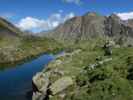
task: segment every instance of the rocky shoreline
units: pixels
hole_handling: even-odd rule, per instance
[[[61,63],[64,63],[60,60],[58,60],[58,58],[62,58],[67,56],[71,56],[75,54],[75,53],[79,53],[80,51],[81,50],[77,50],[71,53],[65,53],[62,55],[57,56],[56,60],[55,60],[49,64],[42,72],[38,72],[33,78],[32,83],[33,87],[33,91],[32,100],[49,100],[49,98],[53,98],[52,97],[57,95],[60,99],[58,100],[63,100],[66,94],[64,90],[68,90],[66,89],[72,86],[74,86],[75,82],[74,75],[73,77],[69,75],[69,73],[62,70],[59,70],[58,67],[56,68],[49,68],[51,67],[51,63],[55,66],[60,66]],[[94,64],[92,64],[88,66],[89,70],[94,70],[94,68],[100,65],[104,65],[103,64],[111,61],[112,59],[113,58],[108,58],[102,61],[100,61]]]
[[[38,73],[34,76],[32,81],[33,85],[33,93],[32,100],[48,100],[54,96],[56,96],[62,100],[65,96],[66,95],[65,90],[72,87],[74,85],[74,81],[75,81],[73,77],[71,75],[70,76],[68,71],[62,70],[59,68],[57,67],[59,66],[64,62],[60,59],[64,59],[63,58],[72,56],[77,53],[81,52],[80,48],[79,50],[75,50],[74,52],[70,53],[64,53],[60,55],[57,55],[55,60],[48,64],[46,69],[45,67],[43,71]]]

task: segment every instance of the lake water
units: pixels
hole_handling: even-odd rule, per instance
[[[32,90],[32,78],[35,74],[43,69],[46,65],[47,64],[54,59],[54,56],[53,55],[45,54],[39,57],[21,65],[15,66],[12,68],[2,71],[0,71],[0,100],[31,100]]]

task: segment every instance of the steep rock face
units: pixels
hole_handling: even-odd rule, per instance
[[[133,19],[129,19],[127,22],[128,25],[133,28]]]
[[[113,14],[107,17],[108,16],[104,16],[98,15],[99,14],[92,12],[94,13],[88,13],[82,16],[76,17],[73,18],[67,21],[63,24],[62,24],[50,33],[49,32],[49,36],[59,40],[86,40],[91,38],[107,36],[115,38],[117,38],[117,39],[124,36],[125,37],[129,37],[133,38],[133,21],[130,21],[126,22],[120,19],[117,15]]]
[[[105,33],[109,36],[111,36],[120,35],[121,31],[121,21],[119,17],[114,14],[112,14],[112,15],[106,18],[105,25]]]
[[[81,34],[80,32],[81,35],[81,39],[84,39],[82,40],[87,39],[91,37],[95,37],[99,36],[104,35],[104,25],[105,17],[103,16],[101,16],[95,13],[89,13],[85,14],[82,18],[82,24],[81,28],[82,26],[81,30]]]
[[[53,38],[54,35],[54,38],[61,39],[65,39],[63,40],[68,39],[66,40],[71,39],[76,39],[81,32],[81,30],[82,18],[80,17],[75,17],[71,19],[65,23],[61,25],[57,28],[56,27],[55,31],[54,31],[50,34]],[[75,34],[76,33],[78,34]]]

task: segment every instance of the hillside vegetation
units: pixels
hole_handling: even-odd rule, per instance
[[[42,38],[36,37],[32,37],[32,36],[30,37],[2,37],[0,40],[0,69],[6,68],[9,65],[13,64],[13,65],[18,63],[22,63],[22,62],[37,56],[43,53],[54,53],[61,50],[62,47],[61,44],[60,44],[56,42],[52,39]]]
[[[58,43],[53,39],[42,37],[33,36],[31,33],[31,35],[25,32],[23,32],[18,28],[11,23],[9,22],[5,19],[0,17],[0,69],[4,69],[8,67],[8,66],[15,65],[19,63],[21,63],[27,60],[37,56],[43,53],[54,53],[60,50],[61,50],[62,46],[60,43]]]
[[[39,73],[33,78],[33,82],[35,86],[33,96],[33,100],[87,100],[132,100],[133,98],[133,47],[126,47],[115,44],[111,47],[112,54],[108,55],[103,47],[105,45],[106,41],[102,39],[91,39],[93,40],[85,41],[81,41],[73,45],[70,45],[66,47],[65,52],[64,54],[57,56],[56,60],[50,63],[49,64],[46,69]]]
[[[133,100],[133,29],[132,24],[133,24],[131,20],[124,21],[119,18],[116,14],[114,14],[107,16],[103,16],[98,14],[94,12],[85,14],[82,16],[77,16],[71,19],[60,25],[53,31],[45,35],[54,39],[60,41],[64,44],[64,52],[62,55],[58,55],[56,59],[52,62],[48,64],[47,68],[46,68],[41,72],[37,73],[33,78],[33,93],[32,100]]]

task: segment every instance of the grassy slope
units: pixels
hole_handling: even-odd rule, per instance
[[[16,27],[12,24],[6,20],[2,18],[0,18],[0,69],[5,68],[5,66],[18,63],[21,61],[26,61],[24,60],[31,59],[33,57],[34,57],[43,53],[47,53],[49,52],[53,53],[57,51],[62,48],[60,44],[51,39],[35,37],[33,36],[25,36],[25,33],[22,32]]]
[[[54,64],[57,62],[53,62],[48,65],[48,69],[51,69],[58,68],[58,70],[62,70],[62,71],[66,72],[64,76],[71,76],[75,80],[75,84],[63,92],[67,95],[66,96],[63,100],[133,100],[133,80],[132,82],[133,76],[133,47],[129,47],[113,48],[113,53],[110,57],[114,58],[113,59],[113,60],[98,67],[93,70],[89,70],[88,66],[97,62],[96,59],[99,55],[100,56],[104,59],[108,58],[108,56],[104,56],[104,51],[101,47],[102,44],[103,46],[104,40],[102,40],[96,39],[98,40],[94,40],[87,42],[81,42],[69,47],[66,47],[68,52],[69,51],[74,51],[80,48],[82,51],[79,53],[75,53],[74,55],[70,56],[59,57],[57,60],[61,60],[63,62],[62,63],[58,65]],[[62,100],[58,94],[54,96],[49,100]],[[56,80],[54,76],[52,80]]]
[[[30,59],[32,57],[39,55],[43,53],[47,53],[49,52],[53,53],[59,50],[60,48],[61,50],[61,45],[59,44],[53,40],[45,38],[28,37],[2,37],[0,40],[0,63],[1,67],[0,68],[6,68],[3,66],[7,66],[8,63],[10,66],[11,62],[13,64],[17,62],[23,61],[25,59]]]
[[[5,19],[4,19],[0,17],[0,28],[4,28],[3,29],[5,28],[5,30],[9,30],[15,34],[20,36],[24,33],[20,31],[21,30],[16,27],[11,23]]]

